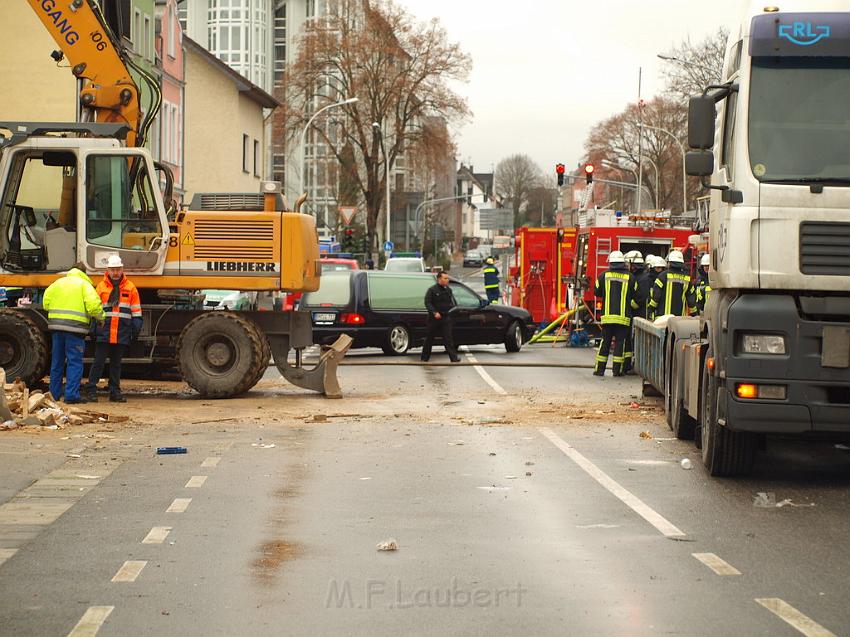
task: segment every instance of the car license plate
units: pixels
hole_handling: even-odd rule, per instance
[[[336,318],[336,313],[321,313],[317,312],[313,314],[313,319],[314,323],[320,324],[324,324],[333,323]]]

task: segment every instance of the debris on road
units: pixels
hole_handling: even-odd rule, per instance
[[[269,444],[261,443],[252,443],[252,447],[256,447],[264,449],[274,448],[276,447],[275,443],[267,443]]]
[[[787,498],[777,502],[774,492],[758,492],[754,498],[754,506],[758,508],[782,508],[787,506],[796,507],[813,507],[817,505],[814,503],[798,504]]]
[[[651,439],[653,438],[652,434],[648,431],[644,431],[640,432],[639,437],[643,439]]]
[[[378,543],[376,547],[378,551],[394,551],[398,550],[398,541],[394,538],[390,538],[385,541]]]
[[[450,446],[462,446],[464,445],[464,441],[460,440],[456,440],[458,441],[453,441],[446,443]]]
[[[186,454],[188,451],[186,447],[158,447],[156,451],[158,455]]]
[[[642,406],[638,403],[633,401],[629,405],[630,409],[640,409],[641,407]]]
[[[690,459],[686,458],[685,458],[680,461],[680,465],[682,469],[688,470],[692,469],[693,465]]]

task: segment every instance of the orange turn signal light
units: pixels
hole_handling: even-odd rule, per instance
[[[706,359],[706,365],[709,370],[714,370],[715,366],[715,359],[712,357],[710,357]]]
[[[757,385],[753,384],[738,384],[736,391],[739,398],[748,399],[754,399],[758,397],[758,389]]]

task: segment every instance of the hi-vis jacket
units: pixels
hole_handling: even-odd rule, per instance
[[[487,264],[482,271],[484,275],[484,289],[499,289],[499,272],[495,265]]]
[[[119,294],[118,303],[110,306],[109,299],[113,289],[113,285],[107,274],[97,286],[97,292],[103,305],[106,318],[105,323],[96,330],[96,342],[129,345],[138,335],[141,330],[143,318],[139,294],[135,285],[123,276],[119,284]]]
[[[694,304],[698,312],[702,314],[709,297],[712,290],[709,282],[707,273],[701,271],[700,277],[695,287],[695,295]]]
[[[48,329],[55,331],[63,331],[85,335],[89,333],[91,318],[99,321],[103,320],[104,314],[100,300],[90,279],[85,273],[77,269],[70,269],[66,275],[53,283],[45,290],[43,298],[43,307],[48,313]]]
[[[636,298],[637,292],[637,283],[633,274],[624,265],[620,267],[614,267],[598,276],[595,287],[595,295],[602,301],[602,311],[601,324],[611,324],[630,325],[634,311],[639,308]]]
[[[679,316],[685,316],[694,310],[692,304],[694,296],[694,292],[690,277],[686,272],[669,269],[660,274],[655,281],[650,302],[650,306],[656,316],[672,315]]]

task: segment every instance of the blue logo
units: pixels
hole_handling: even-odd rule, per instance
[[[803,46],[810,46],[830,37],[831,33],[831,27],[827,25],[814,25],[809,22],[795,22],[791,24],[779,25],[778,34],[779,38],[784,38],[796,45]]]

